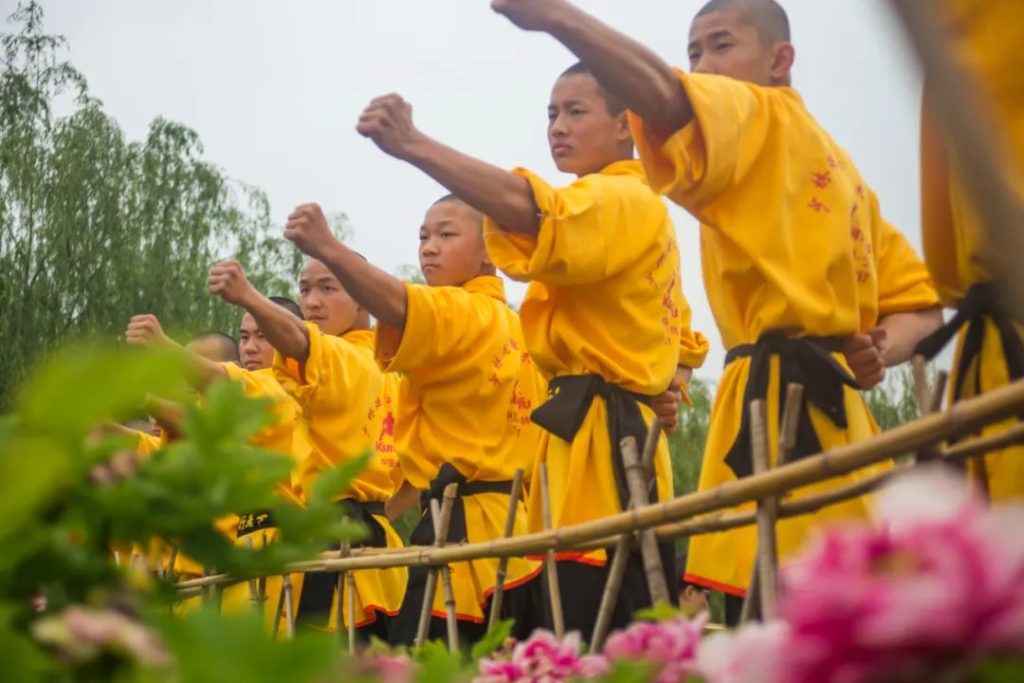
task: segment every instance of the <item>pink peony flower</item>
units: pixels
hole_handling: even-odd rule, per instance
[[[785,622],[773,622],[768,624],[751,623],[734,632],[722,632],[709,636],[700,643],[696,655],[695,670],[709,683],[778,683],[781,679],[781,668],[782,656],[789,644],[790,632]]]
[[[593,679],[609,671],[604,658],[599,656],[580,656],[580,637],[578,633],[570,633],[560,642],[549,632],[537,629],[528,640],[516,644],[509,660],[482,659],[479,664],[479,675],[474,679],[474,683],[556,683],[573,679]]]
[[[73,661],[87,661],[93,659],[103,650],[117,652],[152,667],[164,667],[170,663],[170,656],[156,633],[125,615],[111,610],[99,610],[77,606],[70,606],[56,616],[38,620],[33,626],[33,633],[40,642],[57,647],[63,656]]]
[[[878,495],[877,506],[883,527],[877,530],[835,530],[823,535],[808,557],[785,569],[780,612],[792,631],[785,655],[785,683],[855,683],[881,677],[918,677],[939,666],[979,655],[1002,653],[1024,654],[1024,542],[1019,531],[1024,525],[1024,509],[1009,508],[989,513],[961,479],[943,469],[930,469],[899,477]]]
[[[694,670],[693,662],[707,617],[703,615],[692,621],[680,618],[655,623],[639,622],[610,636],[604,648],[604,654],[612,662],[622,659],[635,660],[645,660],[654,665],[657,673],[654,683],[682,683]]]
[[[411,683],[414,679],[414,675],[416,671],[416,665],[410,657],[404,654],[390,654],[379,652],[370,652],[363,655],[358,662],[360,673],[373,677],[377,680],[389,683]]]

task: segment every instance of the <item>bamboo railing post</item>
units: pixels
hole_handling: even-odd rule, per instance
[[[804,386],[800,384],[792,383],[788,385],[779,434],[779,446],[776,461],[776,467],[782,466],[790,460],[795,449],[800,419],[802,411]],[[761,575],[761,555],[759,542],[758,552],[751,575],[748,592],[741,611],[740,623],[745,623],[753,617],[755,607],[760,609],[763,598],[760,591]],[[778,514],[779,499],[775,499],[774,507],[777,522]]]
[[[280,594],[272,632],[272,636],[275,640],[279,632],[280,623],[283,620],[285,624],[285,638],[291,640],[294,636],[294,620],[293,587],[290,574],[286,573],[282,575],[281,593]]]
[[[555,636],[560,641],[564,638],[565,632],[564,619],[558,579],[558,573],[554,549],[548,549],[545,558],[545,571],[547,576]],[[541,463],[539,468],[540,486],[542,501],[542,512],[544,531],[550,531],[552,526],[551,503],[547,468],[546,463]]]
[[[488,632],[494,628],[500,616],[504,595],[504,586],[509,557],[502,557],[499,561],[496,576],[496,581],[492,597],[488,622]],[[524,474],[523,469],[516,469],[514,474],[504,530],[504,538],[509,538],[513,535]]]
[[[418,647],[422,646],[428,636],[434,598],[436,593],[438,578],[441,568],[434,568],[429,571],[427,578],[422,606],[414,645]],[[448,498],[446,494],[442,503],[439,507],[436,499],[431,499],[430,504],[431,521],[435,535],[434,548],[439,549],[444,546],[448,534],[454,497]],[[451,487],[458,487],[453,484],[445,489],[445,495]]]
[[[590,643],[591,651],[598,652],[602,649],[610,628],[611,620],[618,598],[632,544],[633,534],[624,532],[617,540],[610,566]],[[660,418],[654,418],[646,437],[640,465],[647,488],[654,479],[653,460],[663,425]],[[630,507],[634,507],[638,504],[631,496]]]
[[[344,635],[348,643],[347,647],[350,654],[355,654],[356,646],[354,579],[351,575],[352,571],[339,571],[336,582],[336,604],[335,608],[337,633]],[[347,540],[341,546],[339,557],[344,558],[350,556],[351,546]],[[347,628],[346,623],[345,616],[347,616]]]
[[[248,584],[250,605],[258,612],[262,612],[262,602],[259,598],[258,587],[258,579],[254,577],[248,580]],[[254,550],[254,544],[251,535],[246,538],[246,545],[250,552]]]
[[[174,570],[178,553],[177,546],[171,544],[169,553],[167,569],[167,577],[173,579],[175,575],[175,571]]]
[[[652,605],[671,602],[665,576],[664,569],[655,536],[653,530],[646,530],[640,533],[641,554]],[[643,469],[637,449],[637,443],[635,437],[627,436],[620,441],[620,446],[630,498],[634,509],[646,506],[648,502],[647,485],[647,477]]]
[[[443,593],[446,611],[446,620],[449,648],[450,652],[459,652],[459,640],[455,601],[450,568],[448,565],[442,565],[440,569]],[[442,546],[448,534],[452,510],[457,493],[458,484],[448,484],[443,493],[443,502],[440,512],[441,518],[435,528],[442,539]]]
[[[760,613],[761,619],[765,621],[774,620],[777,616],[778,578],[778,561],[776,528],[779,500],[774,496],[769,496],[759,500],[757,508],[757,532],[758,538],[757,555]],[[766,404],[762,401],[753,401],[750,407],[753,469],[755,474],[763,474],[771,469],[767,429]]]

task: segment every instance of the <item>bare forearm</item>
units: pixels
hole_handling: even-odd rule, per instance
[[[282,356],[295,359],[302,363],[308,359],[310,347],[308,332],[302,322],[287,310],[271,301],[261,293],[253,291],[243,303],[243,308],[251,314],[264,337]]]
[[[539,229],[539,217],[529,184],[525,179],[508,171],[471,157],[424,136],[410,151],[407,160],[427,174],[471,206],[489,217],[503,228],[512,232],[536,235]]]
[[[324,248],[318,256],[338,279],[352,298],[382,323],[402,329],[405,324],[408,297],[405,287],[400,280],[369,263],[336,240]]]
[[[573,6],[567,4],[553,23],[548,32],[570,50],[587,66],[602,85],[625,102],[626,106],[649,124],[667,132],[674,132],[689,123],[694,117],[693,108],[675,72],[667,63],[646,47]]]
[[[886,331],[886,347],[882,355],[883,361],[886,367],[891,367],[906,362],[912,357],[914,348],[919,342],[943,324],[942,310],[938,307],[903,313],[891,314],[881,319],[879,326]]]

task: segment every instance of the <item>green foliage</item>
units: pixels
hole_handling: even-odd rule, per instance
[[[880,428],[884,431],[900,425],[919,417],[919,411],[915,398],[912,370],[909,365],[903,365],[893,370],[889,370],[884,381],[873,389],[865,393],[865,399]]]
[[[680,496],[696,490],[699,477],[701,463],[709,429],[713,385],[706,380],[694,378],[689,385],[688,392],[693,402],[692,406],[682,405],[679,410],[679,429],[668,437],[673,473],[675,495]]]
[[[115,567],[109,549],[122,543],[147,547],[151,540],[166,540],[203,565],[240,575],[280,572],[288,561],[313,557],[327,540],[350,540],[362,528],[340,520],[333,500],[365,463],[365,457],[328,472],[314,488],[307,509],[283,501],[276,484],[289,474],[292,463],[286,457],[251,447],[248,439],[270,419],[265,402],[246,399],[239,385],[225,380],[210,387],[201,406],[188,404],[181,438],[142,462],[134,475],[100,485],[89,477],[95,466],[117,452],[136,447],[121,437],[102,437],[92,431],[99,422],[142,415],[148,390],[181,396],[181,369],[178,358],[89,345],[69,349],[44,366],[18,394],[13,413],[0,422],[0,510],[5,522],[0,528],[0,658],[16,664],[23,680],[99,681],[114,680],[167,681],[247,680],[306,681],[330,674],[338,665],[339,647],[335,638],[311,635],[285,643],[269,643],[259,618],[249,620],[203,612],[181,619],[168,616],[168,601],[176,597],[170,587]],[[212,522],[238,511],[269,509],[280,529],[279,541],[256,550],[231,544],[214,529]],[[107,641],[92,643],[69,623],[67,610],[90,615],[83,618],[120,624]],[[170,653],[170,667],[143,666],[138,650],[146,635]],[[68,391],[90,388],[89,400],[67,401]],[[45,611],[32,609],[34,598],[46,596]],[[50,647],[63,653],[53,658]]]
[[[478,642],[472,647],[470,655],[471,661],[476,661],[490,655],[501,648],[509,637],[514,623],[512,620],[500,621]]]
[[[239,258],[256,286],[269,293],[288,292],[300,265],[300,254],[276,235],[270,223],[267,198],[261,191],[232,180],[205,159],[197,133],[180,124],[157,118],[143,141],[128,141],[116,121],[104,112],[101,103],[90,96],[84,76],[62,58],[65,39],[44,33],[42,10],[34,1],[20,6],[10,19],[11,31],[0,34],[0,348],[0,411],[10,407],[12,392],[32,363],[69,338],[91,334],[112,340],[122,332],[131,314],[156,313],[170,330],[188,334],[207,329],[234,330],[238,313],[205,292],[208,269],[222,258]],[[73,112],[60,118],[52,112],[57,101],[73,103]],[[344,232],[344,215],[336,215],[333,223]]]

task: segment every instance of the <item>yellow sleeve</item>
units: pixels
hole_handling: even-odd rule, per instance
[[[407,291],[407,310],[404,330],[379,322],[376,338],[376,359],[384,372],[406,372],[443,361],[453,355],[467,353],[478,347],[481,336],[490,334],[493,323],[493,307],[479,304],[471,293],[460,287],[431,287],[419,284],[403,283]]]
[[[219,364],[225,371],[228,378],[242,385],[247,396],[263,395],[267,393],[261,386],[260,381],[257,375],[234,363],[230,362],[223,362]]]
[[[654,230],[661,227],[667,209],[639,177],[596,174],[583,176],[566,188],[556,189],[531,172],[521,168],[512,171],[529,182],[540,216],[540,227],[536,238],[504,230],[490,219],[485,219],[484,234],[488,252],[497,267],[516,280],[536,280],[546,284],[564,286],[598,282],[622,271],[634,262],[654,237]]]
[[[634,141],[651,187],[656,193],[668,195],[673,201],[693,212],[713,201],[726,189],[741,182],[756,161],[767,139],[770,128],[771,99],[777,95],[773,90],[721,76],[686,73],[676,70],[695,113],[694,120],[676,132],[669,134],[648,124],[631,112],[629,116]]]
[[[878,291],[878,317],[892,314],[932,308],[939,305],[939,297],[925,264],[900,232],[880,215],[877,197],[872,190],[868,194],[872,219],[875,229],[872,241]]]
[[[273,369],[275,378],[297,398],[327,383],[336,384],[342,387],[350,386],[349,376],[354,363],[346,362],[348,356],[356,353],[355,347],[341,338],[323,334],[315,323],[305,322],[308,333],[310,349],[307,359],[303,365],[291,358],[285,358],[275,349]],[[292,391],[292,386],[298,390]]]
[[[680,341],[680,348],[678,365],[694,369],[700,368],[703,364],[709,351],[709,343],[707,339],[701,332],[693,330],[690,326],[689,312],[687,308],[686,323]]]

